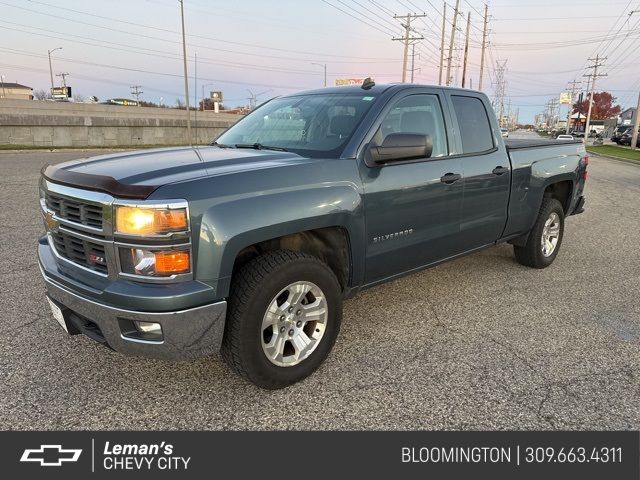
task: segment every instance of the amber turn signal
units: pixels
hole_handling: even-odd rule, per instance
[[[190,255],[188,251],[175,251],[171,252],[155,252],[155,272],[160,275],[186,273],[190,271]]]

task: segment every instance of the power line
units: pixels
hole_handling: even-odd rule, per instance
[[[388,36],[391,35],[386,31],[385,31],[380,28],[379,27],[359,18],[352,14],[335,5],[334,5],[327,0],[322,0],[322,2],[342,12],[362,23],[370,27],[375,29],[380,32]]]
[[[382,60],[378,57],[359,57],[342,55],[328,54],[298,50],[286,49],[220,39],[203,35],[191,34],[187,34],[187,37],[196,38],[233,45],[244,46],[254,48],[267,49],[271,51],[278,51],[311,55],[318,57],[326,57],[350,59],[357,59],[378,62]],[[31,9],[21,6],[11,4],[4,2],[0,2],[0,5],[3,5],[41,15],[90,26],[106,30],[168,43],[181,44],[179,40],[170,40],[164,37],[159,37],[115,28],[91,23],[46,12]],[[289,56],[278,56],[270,54],[263,54],[221,49],[204,45],[192,44],[190,42],[189,46],[194,48],[205,49],[243,55],[267,58],[277,58],[292,61],[308,62],[309,58],[296,59]],[[60,9],[112,21],[178,35],[180,35],[180,32],[164,28],[151,26],[99,15],[95,15],[77,10],[54,6]],[[54,7],[44,2],[37,2],[30,0],[31,2]],[[393,61],[393,59],[382,59],[385,60]],[[333,59],[332,63],[337,63]],[[353,63],[352,60],[347,63]]]

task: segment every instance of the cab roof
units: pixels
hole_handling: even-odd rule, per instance
[[[364,89],[359,85],[340,86],[301,91],[282,96],[284,97],[295,96],[302,94],[345,94],[356,95],[361,94],[365,95],[369,93],[377,96],[388,91],[398,91],[417,88],[433,88],[457,91],[468,93],[472,93],[483,94],[481,92],[474,90],[438,85],[415,84],[407,83],[391,83],[387,84],[377,84],[370,88]]]

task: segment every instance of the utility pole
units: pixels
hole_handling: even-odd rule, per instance
[[[70,74],[66,72],[61,73],[57,74],[56,73],[56,77],[61,77],[62,79],[63,87],[66,87],[66,77],[69,76],[70,76]]]
[[[556,128],[555,127],[557,123],[556,118],[557,120],[557,113],[559,105],[558,99],[554,98],[553,99],[549,101],[549,112],[550,122],[549,122],[552,128]]]
[[[571,102],[568,109],[567,116],[566,134],[569,134],[570,130],[571,116],[573,108],[574,97],[577,92],[577,86],[583,83],[573,79],[575,81],[569,82],[569,86],[571,95]]]
[[[586,77],[591,78],[591,84],[589,98],[589,104],[585,128],[585,144],[587,144],[589,133],[589,129],[593,104],[593,97],[595,92],[595,88],[596,78],[601,77],[607,76],[607,74],[598,74],[598,68],[605,65],[599,62],[606,60],[608,57],[602,58],[598,55],[596,55],[595,59],[591,58],[588,60],[594,62],[592,66],[587,67],[594,70],[592,74],[588,74],[582,75]]]
[[[199,109],[198,105],[197,96],[197,53],[194,53],[194,116],[195,138],[195,143],[198,144],[199,140],[198,129],[198,125],[197,114]]]
[[[48,55],[50,71],[51,87],[52,91],[54,87],[53,73],[52,72],[51,53],[52,53],[57,50],[61,50],[62,48],[63,47],[58,47],[51,50],[48,50]]]
[[[411,22],[414,18],[427,17],[427,14],[411,14],[409,13],[405,16],[394,15],[394,19],[403,19],[404,23],[401,24],[405,30],[404,37],[395,37],[391,39],[394,41],[403,41],[404,45],[403,61],[402,82],[406,83],[406,75],[408,59],[408,48],[410,42],[415,41],[423,40],[424,36],[411,36],[412,29],[411,28]]]
[[[638,130],[640,127],[640,95],[639,93],[637,107],[636,109],[634,125],[631,145],[631,149],[635,151],[636,147],[638,139]]]
[[[467,19],[466,32],[464,52],[463,68],[462,79],[462,88],[465,88],[466,82],[466,77],[467,65],[469,45],[470,23],[471,12],[468,12]]]
[[[187,61],[186,44],[185,27],[184,20],[184,0],[179,0],[181,13],[182,38],[183,56],[184,79],[185,95],[185,100],[187,119],[187,140],[190,145],[192,144],[191,127],[189,100],[188,77]]]
[[[137,105],[140,106],[140,102],[139,99],[140,95],[144,93],[144,92],[139,89],[143,86],[139,85],[135,85],[130,87],[131,91],[131,94],[136,97]]]
[[[478,90],[482,92],[483,85],[484,67],[485,57],[485,53],[487,41],[488,13],[488,6],[489,5],[485,4],[484,15],[484,23],[482,41],[481,57],[480,66],[479,83]]]
[[[443,14],[441,38],[440,52],[439,75],[439,85],[442,85],[443,66],[444,58],[445,31],[446,29],[446,17],[447,5],[446,0],[444,3]]]
[[[420,70],[420,68],[415,68],[415,58],[416,56],[420,57],[420,54],[416,54],[415,51],[415,43],[414,43],[410,45],[412,46],[411,60],[411,78],[410,82],[414,84],[414,74],[416,70]]]
[[[446,86],[450,85],[451,77],[451,65],[453,58],[453,51],[455,39],[457,19],[459,12],[459,6],[460,0],[456,0],[456,4],[454,12],[454,18],[453,18],[451,34],[449,48],[448,61],[446,79]]]

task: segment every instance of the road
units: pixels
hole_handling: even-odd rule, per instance
[[[81,336],[66,337],[47,309],[35,254],[37,238],[44,232],[39,214],[36,185],[41,166],[87,155],[83,152],[59,153],[0,153],[2,265],[0,331],[0,429],[640,429],[640,261],[640,166],[593,157],[587,188],[587,211],[569,219],[562,249],[554,265],[542,271],[525,268],[514,262],[510,245],[502,245],[365,292],[346,303],[342,333],[328,361],[310,378],[283,391],[267,392],[250,385],[232,373],[217,356],[191,362],[173,363],[119,355]]]

